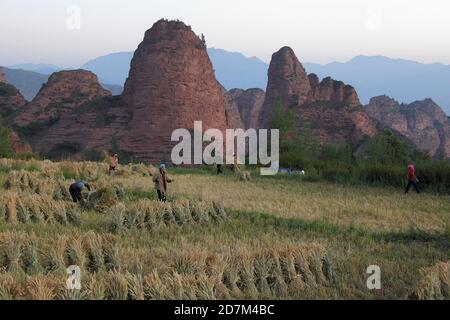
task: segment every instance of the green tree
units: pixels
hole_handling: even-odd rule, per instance
[[[400,141],[390,130],[386,130],[379,133],[373,137],[369,143],[367,148],[362,153],[359,158],[359,161],[384,165],[405,165],[408,160],[408,147],[405,142]]]
[[[291,138],[297,133],[295,119],[295,114],[293,110],[286,108],[279,98],[272,111],[271,118],[270,127],[274,129],[279,129],[281,142],[285,142]]]
[[[13,150],[12,152],[10,137],[11,131],[3,125],[3,121],[0,117],[0,157],[11,157],[13,154]]]
[[[306,168],[311,166],[317,157],[319,149],[319,142],[313,137],[312,132],[308,124],[304,124],[302,129],[300,131],[296,124],[296,116],[295,111],[284,106],[280,99],[278,100],[273,109],[271,116],[271,128],[280,130],[280,163],[282,167],[299,168]]]

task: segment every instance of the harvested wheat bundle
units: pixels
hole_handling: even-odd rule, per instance
[[[144,277],[144,290],[146,299],[151,300],[157,300],[172,299],[172,295],[170,291],[165,284],[167,282],[162,280],[157,270],[154,270],[149,274]]]
[[[23,203],[20,199],[18,199],[16,205],[17,216],[17,220],[22,223],[28,223],[30,219],[30,217],[28,209]]]
[[[127,280],[128,284],[128,295],[129,299],[134,300],[145,300],[144,281],[142,275],[138,274],[132,274],[128,272],[127,272],[125,276]]]
[[[79,234],[75,234],[69,241],[67,247],[68,264],[70,265],[74,265],[78,266],[82,270],[84,270],[87,264],[87,260],[86,253],[84,249],[82,236]]]
[[[62,177],[61,172],[59,165],[47,159],[42,161],[38,162],[40,168],[43,176],[46,177],[55,179],[59,179]]]
[[[15,171],[11,171],[4,185],[5,188],[9,189],[16,188],[19,190],[23,191],[34,190],[36,183],[35,179],[34,174],[31,173],[27,171],[23,170],[18,171],[14,170]]]
[[[216,285],[216,290],[218,299],[231,299],[230,293],[228,289],[224,283],[224,278],[227,266],[224,260],[223,255],[208,255],[205,260],[205,273]]]
[[[78,163],[78,170],[81,179],[93,181],[94,180],[98,180],[101,176],[105,174],[108,166],[104,164],[100,163],[92,162],[80,162],[82,163]]]
[[[58,300],[74,300],[76,301],[81,300],[85,300],[87,299],[87,295],[85,291],[78,290],[62,289],[59,293],[56,298]]]
[[[41,274],[44,270],[40,262],[38,244],[38,240],[34,233],[31,233],[25,243],[24,246],[22,257],[25,272],[29,275]]]
[[[251,181],[251,175],[249,171],[241,170],[243,171],[238,171],[239,177],[240,180],[246,182]]]
[[[6,274],[2,273],[1,275],[0,273],[0,300],[10,300],[19,299],[22,295],[23,297],[24,292],[21,285],[19,284],[11,274]]]
[[[69,223],[69,218],[67,215],[69,209],[73,209],[75,208],[74,204],[61,201],[56,201],[50,196],[29,195],[31,196],[23,196],[21,200],[28,212],[31,221],[35,223],[52,223],[56,222],[62,225],[65,225]],[[19,203],[17,208],[19,211]]]
[[[183,275],[188,274],[194,274],[203,273],[205,270],[205,264],[206,254],[200,251],[189,250],[191,251],[182,252],[182,253],[175,256],[173,261],[170,265],[170,268],[179,274]]]
[[[28,277],[26,281],[27,297],[32,300],[52,300],[56,298],[65,288],[65,283],[63,279],[59,279],[54,277],[39,275],[41,276]]]
[[[4,256],[5,260],[4,262],[6,271],[13,273],[20,272],[22,271],[21,260],[23,246],[26,238],[26,233],[7,232],[0,234],[0,241],[2,256]]]
[[[133,172],[132,171],[131,167],[128,165],[121,165],[123,166],[119,166],[115,171],[113,171],[114,176],[126,177],[132,175]]]
[[[450,300],[450,261],[446,262],[439,262],[432,267],[424,268],[420,270],[422,277],[414,292],[410,295],[410,299],[425,300]]]
[[[109,212],[108,212],[111,217],[111,221],[109,227],[109,231],[115,234],[118,234],[125,230],[125,219],[124,214],[126,210],[126,206],[122,203],[118,203],[109,209]]]
[[[116,204],[119,200],[116,193],[114,189],[109,187],[102,187],[97,190],[89,193],[85,206],[88,210],[94,210],[101,213],[105,213],[110,208]]]
[[[226,210],[220,204],[216,203],[200,201],[177,200],[172,203],[166,203],[158,201],[146,200],[140,200],[135,203],[126,207],[119,205],[112,207],[108,212],[111,217],[110,226],[111,232],[116,233],[122,232],[128,229],[136,228],[139,229],[146,229],[153,231],[165,226],[176,225],[180,226],[193,223],[202,224],[213,222],[219,222],[227,218]]]
[[[115,237],[114,237],[110,235],[105,235],[103,238],[103,243],[104,261],[105,267],[107,271],[120,271],[121,269],[120,249]]]
[[[59,275],[66,275],[66,269],[68,265],[66,261],[67,248],[68,242],[68,237],[64,235],[60,235],[54,240],[49,240],[45,245],[44,257],[45,261],[45,266],[48,271],[54,274]]]
[[[258,290],[256,286],[256,269],[253,258],[250,252],[243,249],[241,249],[236,256],[234,264],[238,270],[239,282],[238,286],[241,291],[247,299],[254,299],[258,298],[259,294]]]
[[[105,259],[103,249],[103,238],[99,235],[91,231],[84,235],[83,243],[85,244],[85,251],[87,252],[88,260],[88,264],[87,266],[90,272],[100,272],[105,270]]]
[[[193,288],[196,288],[196,299],[203,300],[214,300],[218,299],[217,295],[216,282],[212,279],[203,274],[199,275],[195,277],[196,282],[196,286]]]
[[[3,198],[3,202],[5,205],[5,217],[7,222],[12,223],[12,224],[17,223],[18,219],[17,218],[17,206],[16,208],[18,196],[16,193],[10,192],[5,194]]]
[[[87,274],[83,281],[84,285],[82,288],[83,292],[83,293],[87,298],[89,300],[104,300],[106,297],[106,289],[104,277],[98,274],[94,274],[88,273]]]
[[[174,216],[175,222],[179,225],[183,225],[188,224],[193,222],[193,220],[191,214],[190,204],[188,200],[176,200],[172,205],[172,212]]]
[[[209,210],[207,204],[203,202],[197,201],[191,201],[190,204],[192,217],[195,222],[200,224],[203,223],[207,223],[209,220]]]
[[[39,198],[32,196],[31,197],[25,198],[24,199],[29,210],[31,221],[35,223],[45,223],[45,217],[42,206]]]
[[[156,172],[156,168],[151,165],[146,165],[141,163],[139,164],[133,164],[131,167],[131,169],[132,173],[137,174],[143,176],[153,176]]]
[[[80,213],[78,209],[73,208],[69,207],[66,212],[67,220],[71,225],[78,227],[82,225],[83,221]]]
[[[184,292],[195,292],[197,297],[210,298],[213,292],[214,297],[223,299],[227,298],[240,299],[270,299],[289,296],[294,292],[310,287],[327,286],[332,280],[328,271],[326,252],[321,246],[313,245],[306,245],[302,246],[284,246],[253,252],[243,249],[230,248],[229,252],[219,255],[206,255],[200,252],[177,255],[169,266],[173,273],[181,277],[181,283],[186,280],[204,279],[198,283],[194,291],[183,286],[180,290]],[[195,285],[195,280],[190,285]],[[164,283],[169,283],[167,279]]]
[[[123,200],[125,198],[126,194],[125,188],[124,188],[123,184],[119,183],[116,183],[113,187],[118,199],[121,200]]]
[[[109,272],[108,274],[107,299],[110,300],[127,300],[128,296],[128,281],[126,276],[117,272]]]
[[[67,187],[66,186],[65,182],[61,181],[62,180],[57,180],[55,183],[53,194],[53,199],[56,200],[63,200],[70,201],[71,199],[71,197]]]

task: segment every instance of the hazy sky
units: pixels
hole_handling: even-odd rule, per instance
[[[266,61],[270,60],[270,55],[284,45],[292,46],[301,61],[324,63],[334,61],[345,61],[359,54],[372,55],[384,55],[395,58],[405,58],[429,63],[436,62],[450,64],[450,0],[317,0],[311,1],[291,0],[118,0],[0,0],[0,66],[26,62],[37,63],[50,63],[66,67],[77,67],[92,58],[113,52],[134,50],[142,39],[145,31],[160,18],[179,19],[192,26],[197,35],[204,32],[208,46],[241,52],[248,56],[256,56]]]

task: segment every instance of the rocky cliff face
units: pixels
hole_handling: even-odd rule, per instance
[[[52,74],[47,82],[41,89],[36,97],[8,119],[9,124],[32,145],[33,151],[45,155],[70,156],[78,153],[92,146],[102,146],[107,145],[102,139],[100,128],[105,118],[117,117],[107,115],[110,106],[105,104],[110,95],[109,91],[103,89],[99,83],[96,75],[88,71],[80,70],[63,71]]]
[[[305,70],[297,58],[293,50],[288,47],[283,47],[273,55],[269,66],[268,75],[268,81],[264,104],[261,111],[260,122],[263,127],[268,127],[270,120],[271,108],[279,101],[285,106],[291,108],[301,105],[310,100],[311,96],[311,88],[309,80]]]
[[[170,142],[172,131],[179,128],[193,129],[194,121],[202,121],[204,130],[211,128],[226,129],[229,122],[235,124],[239,117],[238,106],[227,105],[226,92],[215,78],[213,69],[207,53],[204,40],[195,35],[191,28],[178,21],[159,20],[146,34],[143,41],[135,52],[131,65],[130,73],[122,96],[111,97],[109,92],[101,87],[95,75],[90,72],[80,70],[59,72],[52,75],[33,101],[24,107],[24,110],[14,117],[13,124],[29,137],[34,150],[40,153],[54,156],[69,155],[81,156],[86,152],[110,149],[113,144],[125,154],[129,154],[142,161],[161,161],[170,157],[171,147],[177,142]]]
[[[5,83],[6,81],[4,74],[2,71],[1,67],[0,70],[0,83]]]
[[[0,115],[4,118],[6,118],[21,108],[26,104],[26,101],[20,92],[13,86],[5,82],[0,82]]]
[[[113,146],[129,127],[128,127],[131,117],[121,97],[111,97],[107,96],[83,103],[72,110],[61,115],[57,121],[49,126],[46,130],[35,139],[31,139],[33,150],[42,154],[55,157],[62,157],[73,156],[76,158],[84,157],[88,154],[98,154],[104,150],[108,150]],[[120,145],[115,145],[115,147],[120,147]],[[126,155],[122,152],[121,156]]]
[[[175,144],[170,141],[172,130],[179,128],[193,129],[194,121],[202,121],[204,130],[211,128],[217,128],[223,130],[227,127],[226,108],[226,99],[221,87],[217,81],[203,41],[183,22],[160,20],[146,33],[143,41],[135,52],[131,65],[130,73],[125,85],[123,97],[132,116],[129,128],[121,139],[121,144],[125,150],[135,153],[139,159],[157,161],[170,157],[171,146]]]
[[[18,134],[16,132],[12,131],[9,138],[10,140],[11,148],[14,153],[32,153],[33,151],[31,147],[27,142],[20,138]]]
[[[380,96],[371,99],[366,108],[369,115],[380,129],[390,129],[404,137],[415,147],[420,150],[428,153],[435,158],[443,154],[450,158],[450,121],[440,107],[430,99],[414,102],[410,104],[400,104],[396,101],[386,96]]]
[[[246,129],[252,128],[257,129],[259,128],[259,119],[265,98],[265,93],[263,90],[255,88],[256,89],[241,90],[243,89],[233,89],[228,92],[228,96],[231,100],[236,106],[238,111],[239,117],[241,120],[241,125]]]
[[[80,70],[74,70],[72,71],[62,71],[54,73],[50,76],[48,81],[41,89],[35,98],[23,110],[23,111],[14,118],[13,124],[19,127],[25,127],[33,123],[42,123],[47,124],[55,121],[63,114],[69,112],[78,106],[86,102],[101,97],[109,96],[110,92],[102,88],[98,81],[97,76],[90,71]]]
[[[311,86],[312,94],[311,101],[326,101],[340,103],[350,106],[356,106],[360,105],[359,99],[355,89],[351,85],[346,85],[341,81],[336,81],[329,77],[324,78],[320,83],[317,75],[311,73],[308,77]]]
[[[239,110],[239,107],[237,102],[232,95],[223,88],[223,93],[225,94],[226,100],[226,114],[227,124],[228,128],[238,128],[245,129],[245,126]]]
[[[354,88],[340,81],[336,81],[328,77],[320,82],[317,76],[313,74],[308,76],[292,50],[288,47],[284,47],[274,54],[269,69],[269,77],[265,100],[260,117],[260,122],[263,127],[269,127],[271,111],[278,100],[286,107],[294,110],[297,116],[297,125],[300,130],[308,128],[321,143],[350,143],[355,146],[374,135],[376,130],[364,109],[360,104],[357,94]]]

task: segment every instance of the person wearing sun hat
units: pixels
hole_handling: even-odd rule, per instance
[[[158,197],[159,200],[165,202],[166,200],[167,188],[167,184],[173,182],[173,180],[168,177],[165,164],[161,163],[159,167],[159,172],[153,176],[152,180],[154,182]]]

